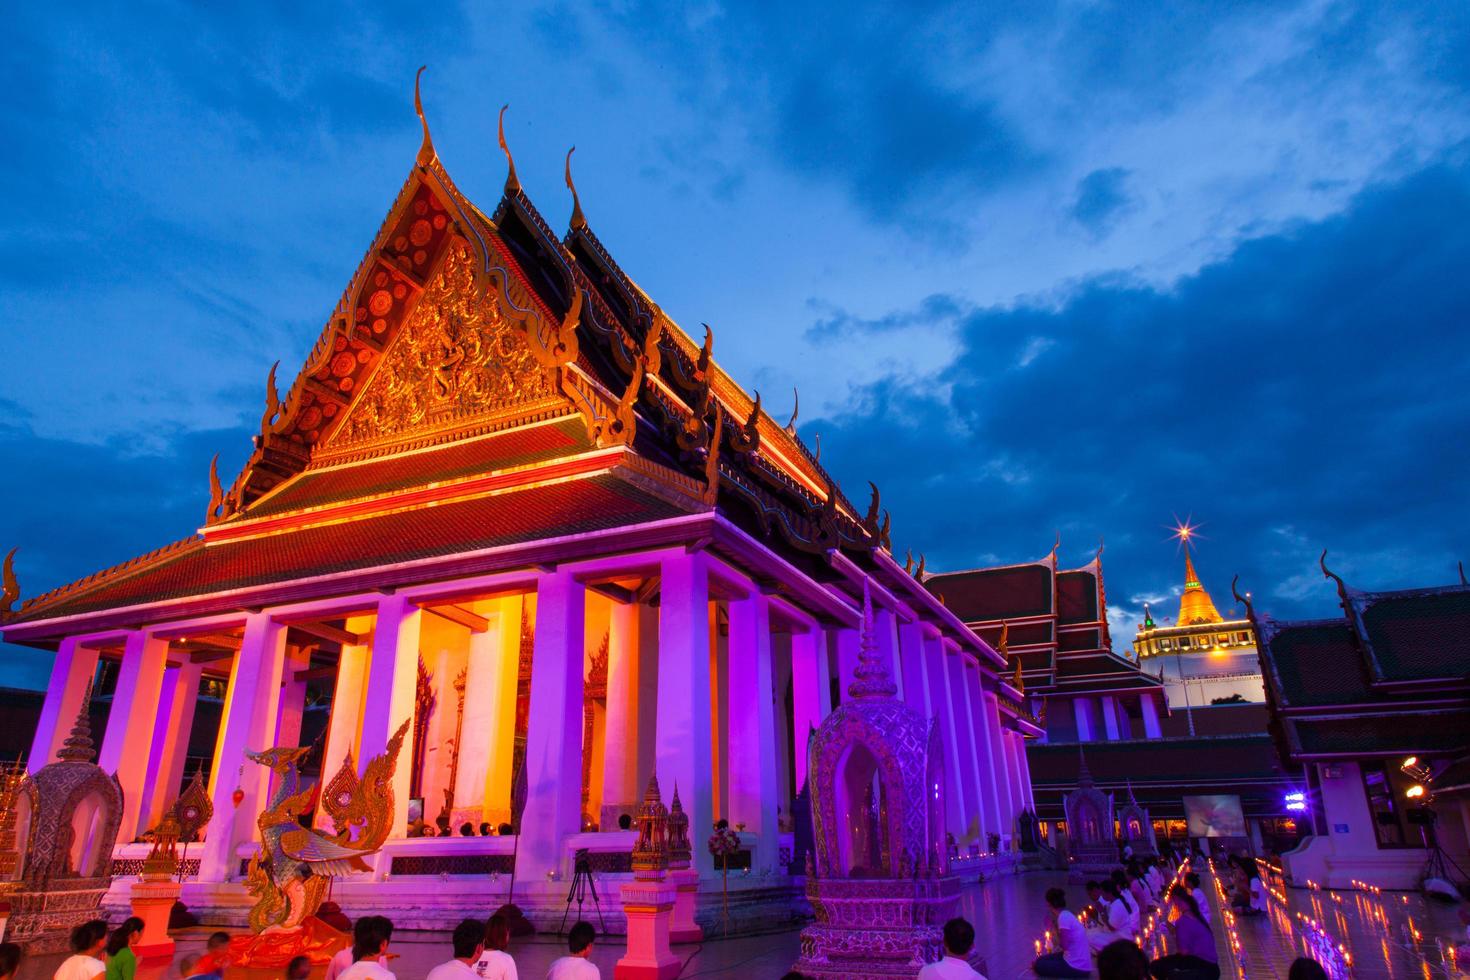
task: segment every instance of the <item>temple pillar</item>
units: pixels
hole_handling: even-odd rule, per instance
[[[458,776],[455,789],[454,809],[458,811],[479,810],[479,816],[471,822],[503,822],[509,814],[490,814],[492,798],[487,785],[492,746],[503,737],[513,738],[513,702],[510,707],[510,734],[506,737],[500,693],[502,689],[499,675],[504,667],[502,631],[507,627],[500,612],[481,608],[477,602],[471,610],[487,619],[488,629],[469,633],[466,653],[464,710]],[[515,688],[515,662],[512,658],[510,688]],[[494,606],[493,599],[484,605]]]
[[[945,658],[951,694],[951,706],[959,752],[959,778],[963,788],[966,821],[964,831],[956,837],[963,842],[977,837],[982,840],[990,825],[989,802],[981,777],[980,764],[981,756],[976,739],[978,714],[975,710],[965,676],[967,672],[962,654],[955,650],[946,649]]]
[[[637,739],[636,785],[644,787],[655,774],[657,755],[657,718],[656,709],[659,687],[659,609],[647,603],[639,603],[636,607],[638,624],[637,637],[636,711]]]
[[[728,671],[729,745],[730,823],[741,823],[757,837],[756,860],[775,871],[778,848],[777,805],[777,752],[775,736],[773,677],[770,625],[770,598],[756,589],[747,597],[729,601]]]
[[[713,812],[716,818],[727,817],[730,811],[729,778],[729,739],[728,636],[722,636],[718,626],[718,614],[721,604],[717,601],[709,605],[710,636],[709,640],[710,678],[709,700],[711,713],[711,761],[713,776]]]
[[[515,753],[517,694],[521,652],[521,639],[526,616],[531,614],[526,595],[512,595],[492,600],[499,627],[471,637],[471,658],[466,695],[466,742],[477,745],[483,759],[478,782],[470,775],[461,776],[465,805],[471,805],[476,792],[482,797],[482,819],[496,825],[511,821],[511,800]]]
[[[1145,736],[1150,739],[1156,739],[1161,737],[1161,727],[1157,701],[1152,694],[1145,693],[1139,697]]]
[[[711,769],[710,656],[708,557],[699,551],[663,560],[660,598],[656,768],[660,783],[678,791],[689,821],[694,867],[702,874],[713,873],[713,860],[703,842],[713,825],[713,774]]]
[[[583,723],[586,587],[565,570],[543,574],[538,581],[525,765],[527,801],[521,824],[517,873],[533,881],[560,867],[565,837],[581,830],[581,748]]]
[[[831,711],[830,695],[831,689],[825,632],[819,627],[813,625],[801,631],[791,633],[791,660],[793,703],[793,737],[794,781],[798,795],[807,782],[807,750],[809,735]]]
[[[369,760],[388,751],[389,740],[406,721],[409,725],[397,758],[392,782],[394,813],[390,837],[403,837],[406,833],[414,750],[413,738],[421,628],[423,614],[417,605],[397,593],[383,596],[378,603],[372,638],[371,658],[363,699],[363,721],[357,765],[360,776]]]
[[[603,741],[601,826],[605,831],[616,827],[616,814],[625,812],[636,816],[639,799],[637,781],[637,745],[639,616],[637,604],[613,602],[610,611],[605,723]]]
[[[874,638],[877,655],[889,666],[890,674],[897,688],[896,697],[900,700],[905,700],[904,674],[900,658],[897,617],[894,609],[875,605],[873,612],[874,624]]]
[[[81,710],[83,700],[96,673],[99,651],[78,637],[67,637],[60,644],[50,677],[30,752],[27,758],[29,769],[33,772],[57,759],[56,753],[69,733]]]
[[[939,728],[942,745],[945,782],[946,828],[959,840],[968,825],[967,799],[964,790],[961,742],[955,723],[955,715],[946,662],[947,657],[942,638],[935,635],[924,638],[923,646],[924,662],[931,707]]]
[[[794,739],[792,733],[791,716],[787,709],[787,692],[791,690],[791,656],[790,633],[775,632],[773,625],[772,638],[772,668],[773,714],[775,734],[777,795],[778,799],[778,829],[782,814],[789,814],[794,793]]]
[[[275,738],[272,744],[276,746],[296,746],[300,744],[301,728],[305,707],[306,681],[297,679],[297,673],[309,668],[312,646],[288,646],[286,651]]]
[[[849,688],[855,678],[855,671],[857,664],[861,638],[859,629],[839,628],[831,631],[836,652],[839,682],[836,707],[841,703],[845,703],[850,699]]]
[[[925,662],[923,628],[922,624],[916,622],[903,624],[898,627],[898,661],[895,665],[895,676],[902,674],[902,689],[899,696],[908,705],[928,718],[934,717]]]
[[[1111,695],[1102,695],[1101,700],[1101,712],[1106,740],[1113,741],[1119,740],[1120,736],[1117,714],[1117,708],[1116,699]]]
[[[363,696],[370,658],[368,642],[353,644],[343,644],[339,655],[321,772],[322,782],[328,781],[338,772],[346,758],[358,759],[362,721]],[[372,616],[359,616],[346,619],[346,630],[360,636],[367,636],[373,628]],[[315,821],[319,827],[330,828],[331,821],[324,808],[318,807]]]
[[[165,668],[153,741],[150,749],[147,778],[139,812],[139,826],[148,829],[155,827],[176,798],[180,791],[201,681],[202,665],[186,661],[179,666]]]
[[[987,736],[990,747],[991,784],[995,794],[994,812],[998,818],[999,824],[997,831],[1005,838],[1015,834],[1014,806],[1011,796],[1004,732],[1000,720],[997,695],[993,692],[980,690],[977,677],[977,695],[984,708],[984,715],[980,728]]]
[[[245,751],[269,749],[268,739],[275,731],[287,633],[287,625],[274,622],[266,611],[247,613],[240,649],[232,663],[210,777],[213,816],[207,828],[200,862],[199,881],[226,882],[238,874],[237,844],[254,838],[256,819],[265,801],[271,771],[246,760]],[[232,797],[237,785],[244,795],[238,808],[234,805]]]
[[[1094,730],[1090,699],[1083,697],[1077,697],[1072,700],[1079,742],[1086,742],[1094,740]]]
[[[123,810],[116,840],[126,844],[137,837],[140,807],[148,774],[148,765],[158,711],[168,648],[167,640],[154,637],[142,631],[134,631],[126,638],[112,705],[97,762],[104,771],[115,774],[123,792]]]

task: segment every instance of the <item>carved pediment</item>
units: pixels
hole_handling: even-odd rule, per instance
[[[345,418],[327,442],[334,448],[466,420],[555,396],[558,388],[533,355],[522,331],[509,322],[498,306],[494,291],[481,298],[474,287],[473,264],[468,247],[461,241],[453,244],[440,270],[427,287],[406,327],[394,338],[375,372],[348,409]]]

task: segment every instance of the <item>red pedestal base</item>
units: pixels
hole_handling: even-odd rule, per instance
[[[676,894],[670,928],[670,942],[677,944],[697,943],[703,941],[705,934],[694,918],[699,879],[698,872],[692,869],[680,869],[667,872],[667,881],[676,887]]]
[[[670,927],[677,888],[673,883],[666,880],[636,880],[621,886],[621,900],[627,920],[627,952],[614,966],[614,980],[674,980],[681,971],[682,961],[670,950]]]

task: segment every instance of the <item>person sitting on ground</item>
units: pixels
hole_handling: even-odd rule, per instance
[[[18,944],[10,942],[2,942],[0,946],[0,980],[14,980],[19,968],[22,956],[22,949]]]
[[[1074,978],[1089,976],[1091,971],[1091,957],[1086,931],[1075,915],[1066,909],[1066,896],[1063,888],[1053,887],[1045,893],[1048,915],[1057,932],[1060,949],[1040,956],[1033,964],[1033,970],[1039,977]]]
[[[1207,926],[1212,926],[1212,913],[1207,897],[1201,886],[1201,880],[1199,874],[1193,871],[1186,873],[1185,880]]]
[[[475,837],[475,830],[474,825],[470,822],[467,821],[460,826],[460,837]]]
[[[94,919],[74,927],[70,935],[71,956],[62,962],[54,973],[53,980],[102,980],[107,969],[101,958],[108,934],[106,921]]]
[[[1100,882],[1093,880],[1088,880],[1085,885],[1085,889],[1088,899],[1087,904],[1082,911],[1085,915],[1079,913],[1079,918],[1085,918],[1085,922],[1089,927],[1106,922],[1107,903],[1102,894]]]
[[[1149,907],[1156,905],[1156,897],[1149,894],[1137,864],[1127,869],[1125,873],[1126,885],[1140,911],[1140,919]]]
[[[1116,869],[1112,874],[1112,880],[1115,887],[1128,912],[1129,918],[1127,929],[1129,935],[1136,933],[1141,928],[1142,909],[1129,887],[1125,872]]]
[[[630,830],[632,826],[632,817],[629,813],[624,813],[619,815],[617,823],[620,830]]]
[[[512,824],[508,822],[504,822],[498,825],[497,832],[500,836],[510,836],[516,834]]]
[[[144,928],[143,919],[134,916],[128,918],[110,934],[105,947],[107,956],[106,967],[106,980],[134,980],[137,970],[137,959],[131,948],[142,935]]]
[[[382,916],[371,916],[369,926],[360,930],[355,929],[352,950],[353,964],[340,974],[339,980],[396,980],[395,975],[385,967],[390,956],[389,949],[393,928],[391,921]]]
[[[519,980],[515,962],[508,952],[511,936],[510,921],[504,916],[497,913],[489,918],[484,926],[483,952],[474,966],[474,971],[481,980]]]
[[[1104,914],[1097,919],[1099,928],[1088,932],[1090,949],[1097,951],[1120,939],[1129,939],[1133,935],[1130,925],[1132,920],[1129,907],[1123,899],[1116,883],[1109,878],[1100,883],[1100,889],[1103,896]]]
[[[1213,934],[1201,914],[1197,903],[1185,884],[1175,884],[1169,894],[1172,924],[1175,936],[1177,952],[1154,960],[1149,967],[1150,974],[1157,980],[1168,980],[1177,975],[1208,980],[1219,980],[1218,952]]]
[[[310,960],[307,956],[300,955],[293,958],[287,965],[285,973],[285,980],[308,980],[312,967]]]
[[[492,836],[493,832],[492,825],[488,822],[482,822],[479,826],[479,832],[480,836],[485,837]]]
[[[552,963],[546,975],[547,980],[600,980],[600,970],[590,959],[596,937],[595,930],[591,924],[585,921],[577,921],[568,933],[568,955],[559,958]]]
[[[927,964],[919,971],[917,980],[984,980],[983,975],[974,970],[967,961],[974,944],[975,931],[972,925],[961,916],[949,920],[943,927],[944,956],[940,961]]]
[[[1099,980],[1148,980],[1148,971],[1149,963],[1147,958],[1136,944],[1128,940],[1121,940],[1111,943],[1098,953],[1097,964]]]
[[[337,952],[330,961],[327,967],[324,980],[335,980],[353,964],[353,945],[370,930],[376,927],[376,916],[361,916],[353,926],[353,942]]]
[[[1237,885],[1235,894],[1232,898],[1232,905],[1240,915],[1249,916],[1264,914],[1266,910],[1265,887],[1260,878],[1259,871],[1255,861],[1249,858],[1241,858],[1237,864]]]
[[[452,958],[429,971],[425,980],[473,980],[477,975],[474,968],[484,950],[485,926],[479,919],[466,918],[456,925],[451,935]]]
[[[1146,884],[1152,895],[1156,897],[1162,895],[1165,884],[1165,878],[1160,867],[1161,859],[1150,861],[1145,874]]]
[[[221,980],[225,968],[229,962],[229,952],[230,937],[228,933],[221,931],[216,931],[209,936],[206,942],[206,952],[196,959],[188,971],[182,972],[183,976],[200,980]]]
[[[1324,967],[1315,960],[1307,957],[1298,957],[1289,965],[1288,980],[1328,980],[1328,975]]]

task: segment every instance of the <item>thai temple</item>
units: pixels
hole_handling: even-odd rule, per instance
[[[1021,687],[1066,693],[1076,726],[1154,734],[1168,709],[1160,682],[1108,651],[1100,569],[1015,571],[1017,597],[1036,579],[1048,604],[1023,623],[1009,606],[979,618],[1011,617],[1010,646],[1025,662],[1017,679],[993,630],[972,630],[964,602],[895,561],[877,486],[850,500],[796,433],[719,366],[713,330],[690,337],[615,262],[585,217],[567,165],[571,220],[558,236],[520,187],[510,149],[503,197],[487,212],[464,197],[439,159],[425,119],[422,142],[407,178],[309,355],[282,392],[273,367],[247,462],[231,481],[211,466],[208,510],[197,533],[13,606],[9,587],[0,626],[5,641],[56,652],[26,765],[33,771],[77,756],[67,741],[82,718],[96,744],[96,763],[121,789],[120,813],[96,816],[114,834],[112,907],[151,852],[145,840],[197,776],[206,825],[180,852],[184,902],[207,923],[244,924],[264,813],[321,828],[377,760],[397,761],[383,794],[351,803],[387,838],[365,867],[336,879],[332,898],[353,916],[372,908],[404,928],[442,928],[512,898],[538,926],[564,916],[568,882],[584,859],[601,874],[628,874],[637,831],[620,829],[654,778],[688,818],[701,919],[720,901],[721,878],[703,838],[724,818],[739,836],[728,900],[738,921],[791,920],[812,846],[808,740],[830,714],[848,706],[862,663],[878,663],[915,730],[931,731],[943,811],[926,832],[948,850],[933,867],[1017,861],[1019,819],[1034,806],[1026,743],[1044,734]],[[862,821],[873,801],[854,790],[837,819]],[[105,835],[81,816],[73,846],[94,849]],[[278,791],[287,777],[316,792],[308,805]],[[864,594],[871,598],[871,651],[863,642]],[[924,856],[891,859],[906,874]]]

